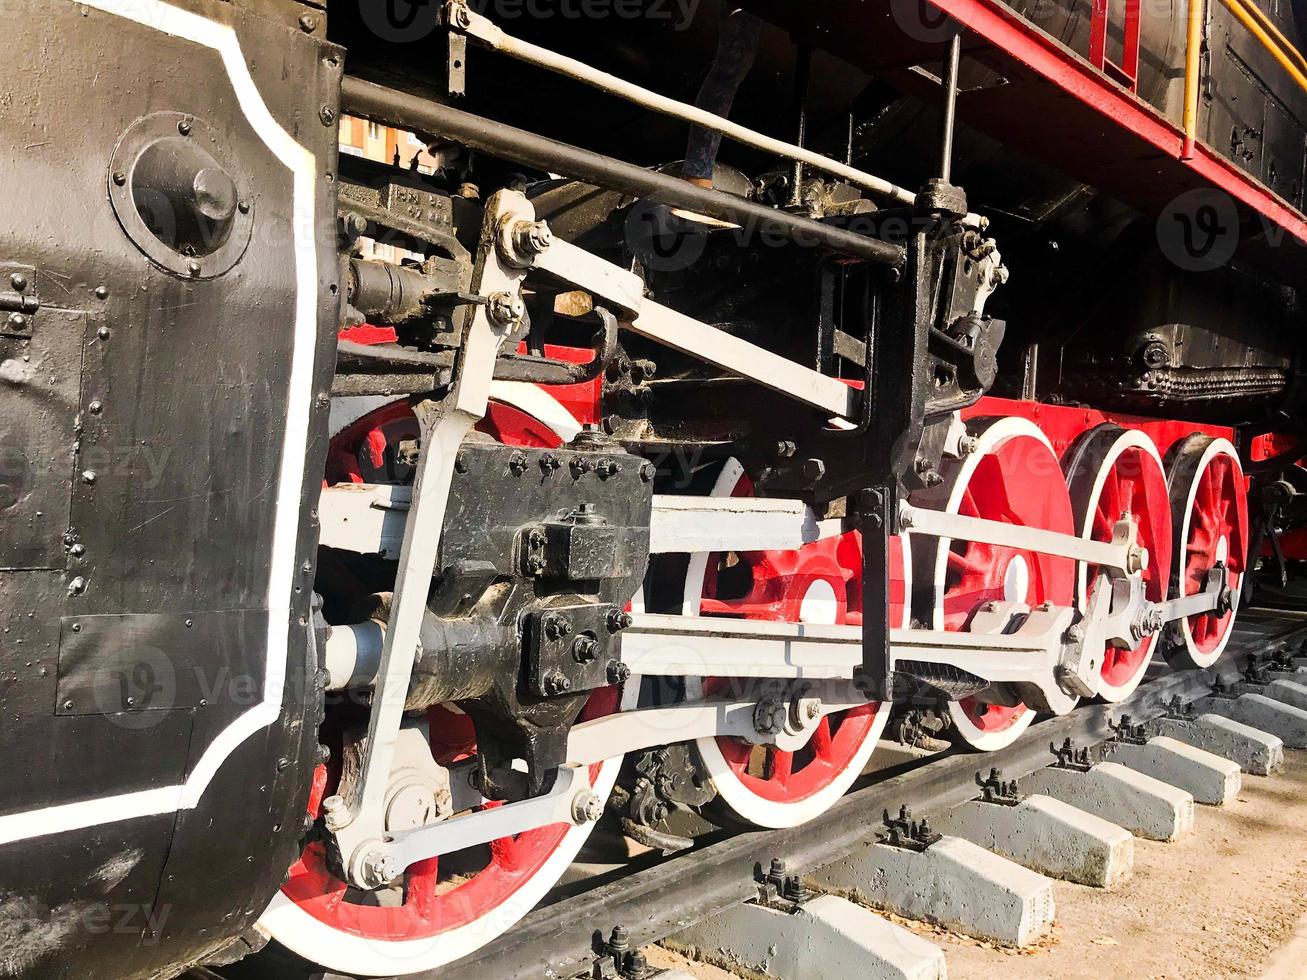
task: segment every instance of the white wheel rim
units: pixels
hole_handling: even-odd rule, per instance
[[[1203,453],[1187,491],[1180,539],[1181,547],[1175,557],[1175,579],[1179,583],[1182,596],[1192,593],[1184,592],[1185,582],[1185,546],[1188,542],[1196,495],[1203,474],[1213,459],[1220,454],[1230,458],[1237,474],[1242,475],[1242,468],[1236,451],[1231,443],[1223,438],[1213,438]],[[1238,609],[1241,588],[1231,587],[1231,622],[1212,651],[1202,652],[1197,647],[1188,618],[1179,620],[1181,634],[1189,657],[1200,668],[1209,667],[1217,661],[1224,651],[1233,632],[1233,618]],[[1224,544],[1224,555],[1228,558],[1229,542],[1223,537],[1217,547],[1218,559]]]
[[[1108,476],[1122,454],[1130,449],[1138,449],[1154,461],[1165,479],[1165,466],[1153,440],[1139,430],[1123,429],[1109,450],[1095,475],[1084,520],[1080,529],[1081,539],[1092,540],[1094,514]],[[1157,649],[1155,640],[1149,656],[1143,658],[1135,671],[1123,684],[1113,685],[1104,677],[1100,678],[1099,697],[1110,702],[1119,702],[1129,696],[1141,683],[1152,660],[1152,653]],[[1076,562],[1077,598],[1081,610],[1085,608],[1088,598],[1088,568],[1084,562]]]

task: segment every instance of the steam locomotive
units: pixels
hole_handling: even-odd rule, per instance
[[[685,847],[687,813],[727,826],[797,826],[832,806],[867,766],[879,739],[903,726],[983,752],[1012,744],[1037,716],[1130,696],[1153,664],[1206,669],[1222,656],[1242,604],[1301,605],[1304,193],[1307,74],[1299,7],[1242,0],[1016,0],[701,3],[346,0],[6,0],[0,195],[10,216],[0,237],[0,500],[0,739],[8,778],[0,802],[0,977],[159,977],[252,959],[347,976],[428,975],[502,936],[553,887],[601,820],[652,848]],[[413,166],[339,152],[341,128],[356,122],[403,135]]]

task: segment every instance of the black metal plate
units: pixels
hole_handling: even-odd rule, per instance
[[[61,621],[56,714],[67,715],[144,713],[182,707],[199,709],[226,704],[236,707],[257,704],[263,690],[266,662],[259,654],[266,629],[267,610],[244,610],[224,612],[66,616]],[[120,718],[120,722],[130,727],[133,722]]]

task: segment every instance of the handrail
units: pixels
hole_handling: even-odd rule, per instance
[[[1201,62],[1201,53],[1206,15],[1206,0],[1189,0],[1188,9],[1183,121],[1184,139],[1181,160],[1186,161],[1193,159],[1197,133]]]

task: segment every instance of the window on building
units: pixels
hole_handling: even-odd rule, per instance
[[[382,141],[384,137],[383,127],[379,124],[369,120],[366,125],[366,134],[368,139],[376,141]]]

